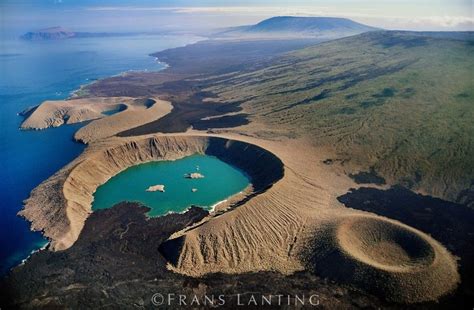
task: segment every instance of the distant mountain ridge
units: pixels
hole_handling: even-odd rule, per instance
[[[21,36],[22,39],[27,40],[58,40],[70,38],[76,36],[76,33],[62,27],[56,26],[57,27],[52,27],[43,29],[33,32],[28,32]]]
[[[230,28],[218,34],[218,36],[268,36],[290,36],[313,37],[339,37],[358,34],[379,29],[359,23],[346,18],[328,17],[305,17],[283,16],[279,16],[264,20],[254,25]]]

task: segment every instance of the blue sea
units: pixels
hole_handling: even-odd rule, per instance
[[[73,39],[61,41],[30,42],[18,40],[2,40],[0,47],[0,186],[0,274],[4,274],[13,266],[17,265],[33,251],[45,244],[46,240],[38,233],[30,232],[29,223],[17,216],[17,212],[22,208],[22,201],[28,197],[31,190],[81,153],[85,146],[73,141],[72,135],[82,124],[64,126],[57,128],[40,131],[20,131],[19,127],[23,119],[18,113],[28,107],[36,105],[46,100],[67,98],[82,85],[98,79],[128,71],[160,70],[165,66],[149,56],[150,53],[195,42],[201,38],[190,36],[170,36],[144,35],[141,36]]]

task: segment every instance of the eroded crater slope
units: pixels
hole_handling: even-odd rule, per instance
[[[77,240],[90,213],[93,194],[96,188],[121,171],[131,166],[150,161],[173,160],[197,153],[213,155],[244,170],[250,177],[254,191],[235,201],[233,207],[213,213],[199,223],[175,233],[159,249],[168,260],[170,270],[190,276],[199,277],[218,272],[232,274],[263,271],[276,271],[285,274],[308,270],[342,282],[349,282],[377,293],[393,301],[410,303],[437,299],[455,288],[459,280],[456,262],[449,252],[439,243],[423,233],[398,222],[346,208],[332,202],[330,191],[321,187],[306,174],[306,167],[298,157],[305,157],[304,151],[295,156],[292,144],[282,148],[282,143],[246,138],[240,141],[232,137],[222,137],[184,134],[180,135],[154,135],[129,138],[116,138],[91,145],[86,152],[33,191],[21,214],[32,222],[32,228],[44,231],[45,236],[51,239],[51,250],[65,250]],[[327,178],[328,185],[334,180]]]
[[[66,167],[44,182],[32,192],[30,198],[25,201],[25,208],[19,213],[32,222],[32,229],[43,231],[46,237],[51,238],[51,247],[56,250],[61,250],[70,247],[76,240],[83,226],[85,220],[91,212],[91,207],[95,190],[113,176],[131,166],[146,162],[164,160],[173,160],[198,153],[213,155],[244,170],[249,176],[253,185],[254,193],[262,191],[270,186],[283,176],[283,165],[277,157],[260,147],[243,142],[213,137],[198,136],[186,137],[152,136],[143,138],[129,139],[124,139],[81,156]]]

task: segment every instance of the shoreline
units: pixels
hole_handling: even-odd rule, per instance
[[[117,77],[138,72],[159,72],[166,69],[170,67],[167,63],[158,60],[157,64],[164,66],[156,70],[129,70],[118,72],[117,74],[109,75],[96,79],[87,78],[88,82],[80,84],[75,90],[69,91],[69,93],[56,91],[56,94],[60,93],[66,96],[62,100],[69,100],[81,97],[80,92],[91,85],[100,81],[113,77]],[[13,269],[24,264],[29,258],[37,252],[45,249],[44,246],[50,245],[51,241],[48,237],[41,233],[42,238],[46,243],[42,246],[35,249],[30,252],[25,258],[16,260],[14,260],[18,263],[13,264],[9,267],[5,269],[6,275]],[[41,102],[35,105],[28,106],[21,111],[16,111],[16,116],[22,117],[22,120],[17,128],[18,131],[24,131],[21,128],[21,123],[29,116],[21,114],[26,110],[33,111],[41,105]],[[31,227],[31,223],[23,217],[19,216],[28,223],[29,228],[30,232],[35,230]],[[72,136],[73,143],[83,144]],[[157,56],[145,55],[149,57],[154,57],[156,63]],[[87,121],[81,122],[86,126],[89,122]],[[41,183],[45,181],[44,178],[37,183]],[[19,213],[23,208],[23,201],[22,206],[18,211]],[[193,43],[188,43],[182,46],[188,45]],[[50,100],[59,100],[56,98]],[[200,38],[197,42],[202,40]],[[32,193],[28,193],[28,197],[29,195]],[[165,48],[165,50],[169,48]]]
[[[88,83],[81,84],[78,89],[71,91],[66,99],[67,100],[80,98],[84,96],[87,96],[87,92],[83,95],[79,94],[80,92],[85,90],[85,88],[89,87],[94,84],[104,80],[116,77],[125,77],[130,74],[136,73],[159,72],[168,69],[170,66],[166,63],[158,60],[158,58],[149,54],[148,56],[154,58],[156,63],[162,65],[163,65],[163,67],[159,69],[155,70],[150,70],[146,69],[142,70],[134,70],[132,69],[120,72],[119,73],[104,77],[95,79],[91,81]]]
[[[10,268],[10,271],[19,266],[21,266],[27,263],[27,262],[34,254],[38,253],[47,249],[50,244],[50,241],[47,239],[46,238],[47,242],[44,245],[37,249],[31,251],[29,255],[25,258],[21,260],[21,262],[17,265]]]
[[[138,164],[163,158],[178,159],[193,152],[213,153],[230,162],[236,162],[245,171],[251,171],[256,177],[250,179],[255,188],[252,192],[241,191],[208,207],[210,214],[201,221],[175,233],[162,244],[170,251],[166,257],[170,270],[185,276],[200,278],[212,273],[239,274],[254,272],[275,271],[283,275],[289,275],[300,271],[313,272],[340,283],[347,282],[359,287],[365,292],[377,294],[397,303],[416,303],[435,300],[447,294],[459,284],[459,272],[457,259],[446,246],[452,243],[436,241],[426,230],[388,216],[347,207],[337,198],[354,188],[363,187],[350,177],[351,166],[331,162],[337,152],[329,147],[312,145],[311,137],[274,130],[259,120],[257,115],[245,126],[191,129],[177,134],[173,127],[170,134],[160,133],[161,120],[142,130],[129,130],[126,134],[92,142],[85,152],[36,188],[26,202],[22,213],[37,230],[43,230],[51,239],[50,250],[55,251],[67,250],[75,244],[91,213],[94,190],[120,171]],[[192,99],[199,106],[207,95],[215,95],[222,103],[239,97],[239,93],[222,98],[218,96],[227,90],[214,92],[198,87],[195,93],[178,90],[190,88],[187,80],[178,80],[161,96],[180,96],[181,104]],[[149,87],[142,92],[162,91],[150,75],[151,82],[146,85],[145,74],[140,82]],[[166,115],[167,125],[177,121],[179,113]],[[112,80],[111,92],[123,91],[121,81],[116,84]],[[168,211],[165,215],[186,213],[192,206],[181,212]],[[62,194],[52,198],[56,193],[51,188],[59,189]],[[369,184],[370,188],[384,188],[380,185]],[[414,243],[417,251],[407,251]],[[370,243],[374,239],[381,242],[375,246]],[[233,199],[237,199],[235,208],[231,208]],[[128,80],[130,89],[137,85]],[[387,188],[394,182],[387,178]],[[49,216],[49,211],[55,212],[54,217]],[[196,107],[190,105],[188,112]],[[178,110],[178,104],[172,108]]]

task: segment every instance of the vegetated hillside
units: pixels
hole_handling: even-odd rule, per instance
[[[325,17],[305,17],[283,16],[278,16],[267,19],[257,24],[248,26],[236,27],[220,33],[220,35],[235,35],[278,36],[299,36],[322,37],[340,37],[358,34],[377,29],[345,18]]]
[[[223,77],[207,90],[217,93],[224,101],[244,101],[243,107],[250,115],[274,128],[285,126],[291,131],[301,136],[309,136],[316,145],[333,147],[339,159],[351,170],[372,168],[391,183],[399,183],[419,191],[472,205],[474,171],[474,76],[474,45],[473,41],[438,38],[432,33],[424,35],[419,33],[379,31],[320,44],[285,55],[265,68]]]

